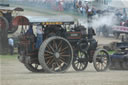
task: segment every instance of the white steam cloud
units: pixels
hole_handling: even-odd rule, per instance
[[[91,26],[95,29],[96,29],[104,25],[109,26],[110,27],[111,25],[111,27],[119,22],[119,20],[117,20],[116,15],[115,17],[114,13],[110,13],[112,14],[101,15],[103,16],[98,17],[98,15],[93,16],[92,22]],[[88,27],[88,25],[87,20],[83,19],[79,19],[79,23],[82,25],[84,25],[87,29]]]

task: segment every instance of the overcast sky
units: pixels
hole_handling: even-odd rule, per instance
[[[111,1],[110,6],[116,7],[119,8],[128,8],[128,0],[112,0],[112,3]]]

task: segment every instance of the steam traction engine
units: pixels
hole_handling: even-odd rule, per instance
[[[37,17],[31,16],[33,17],[26,17],[20,16],[16,19],[13,24],[16,25],[29,25],[30,23],[34,26],[35,24],[39,23],[44,26],[43,42],[42,43],[39,49],[35,49],[36,38],[34,34],[27,34],[22,32],[22,33],[19,38],[19,55],[18,59],[25,65],[27,69],[33,72],[63,72],[67,70],[70,66],[72,63],[73,68],[77,71],[81,71],[85,69],[87,66],[89,61],[91,64],[93,61],[94,66],[97,71],[103,71],[107,69],[109,65],[109,56],[106,50],[102,49],[97,49],[97,43],[95,39],[93,39],[94,31],[91,27],[88,31],[88,35],[86,32],[86,27],[77,25],[79,26],[74,25],[74,20],[72,17],[66,16],[62,17],[58,16],[50,17]],[[18,18],[20,19],[24,18],[22,23],[16,21],[21,21],[23,20],[18,20]],[[22,26],[22,30],[24,30],[24,26]]]
[[[15,7],[9,7],[9,4],[0,4],[0,25],[6,25],[6,27],[3,27],[3,29],[0,28],[0,32],[2,32],[2,30],[8,31],[9,34],[11,34],[15,32],[16,32],[16,31],[18,27],[17,26],[13,26],[12,22],[15,17],[20,13],[18,12],[24,11],[24,9],[18,7],[14,8]],[[5,23],[7,24],[4,24]]]

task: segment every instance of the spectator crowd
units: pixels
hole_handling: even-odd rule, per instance
[[[88,14],[88,12],[94,14],[95,16],[96,10],[96,9],[89,4],[92,2],[88,2],[85,0],[7,0],[10,2],[17,4],[21,4],[26,5],[32,7],[32,6],[35,7],[43,8],[47,8],[58,11],[67,11],[65,12],[69,11],[72,12],[76,12],[77,14],[82,15],[84,16]]]

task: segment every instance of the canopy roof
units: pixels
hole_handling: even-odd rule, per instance
[[[73,17],[67,16],[26,16],[30,22],[34,23],[35,22],[40,22],[38,23],[43,22],[74,22],[74,21]]]
[[[6,7],[0,6],[0,11],[24,11],[24,9],[19,7]]]
[[[56,25],[69,24],[74,24],[74,18],[70,16],[17,16],[13,21],[13,25],[26,25],[31,23],[36,24],[50,25]]]

